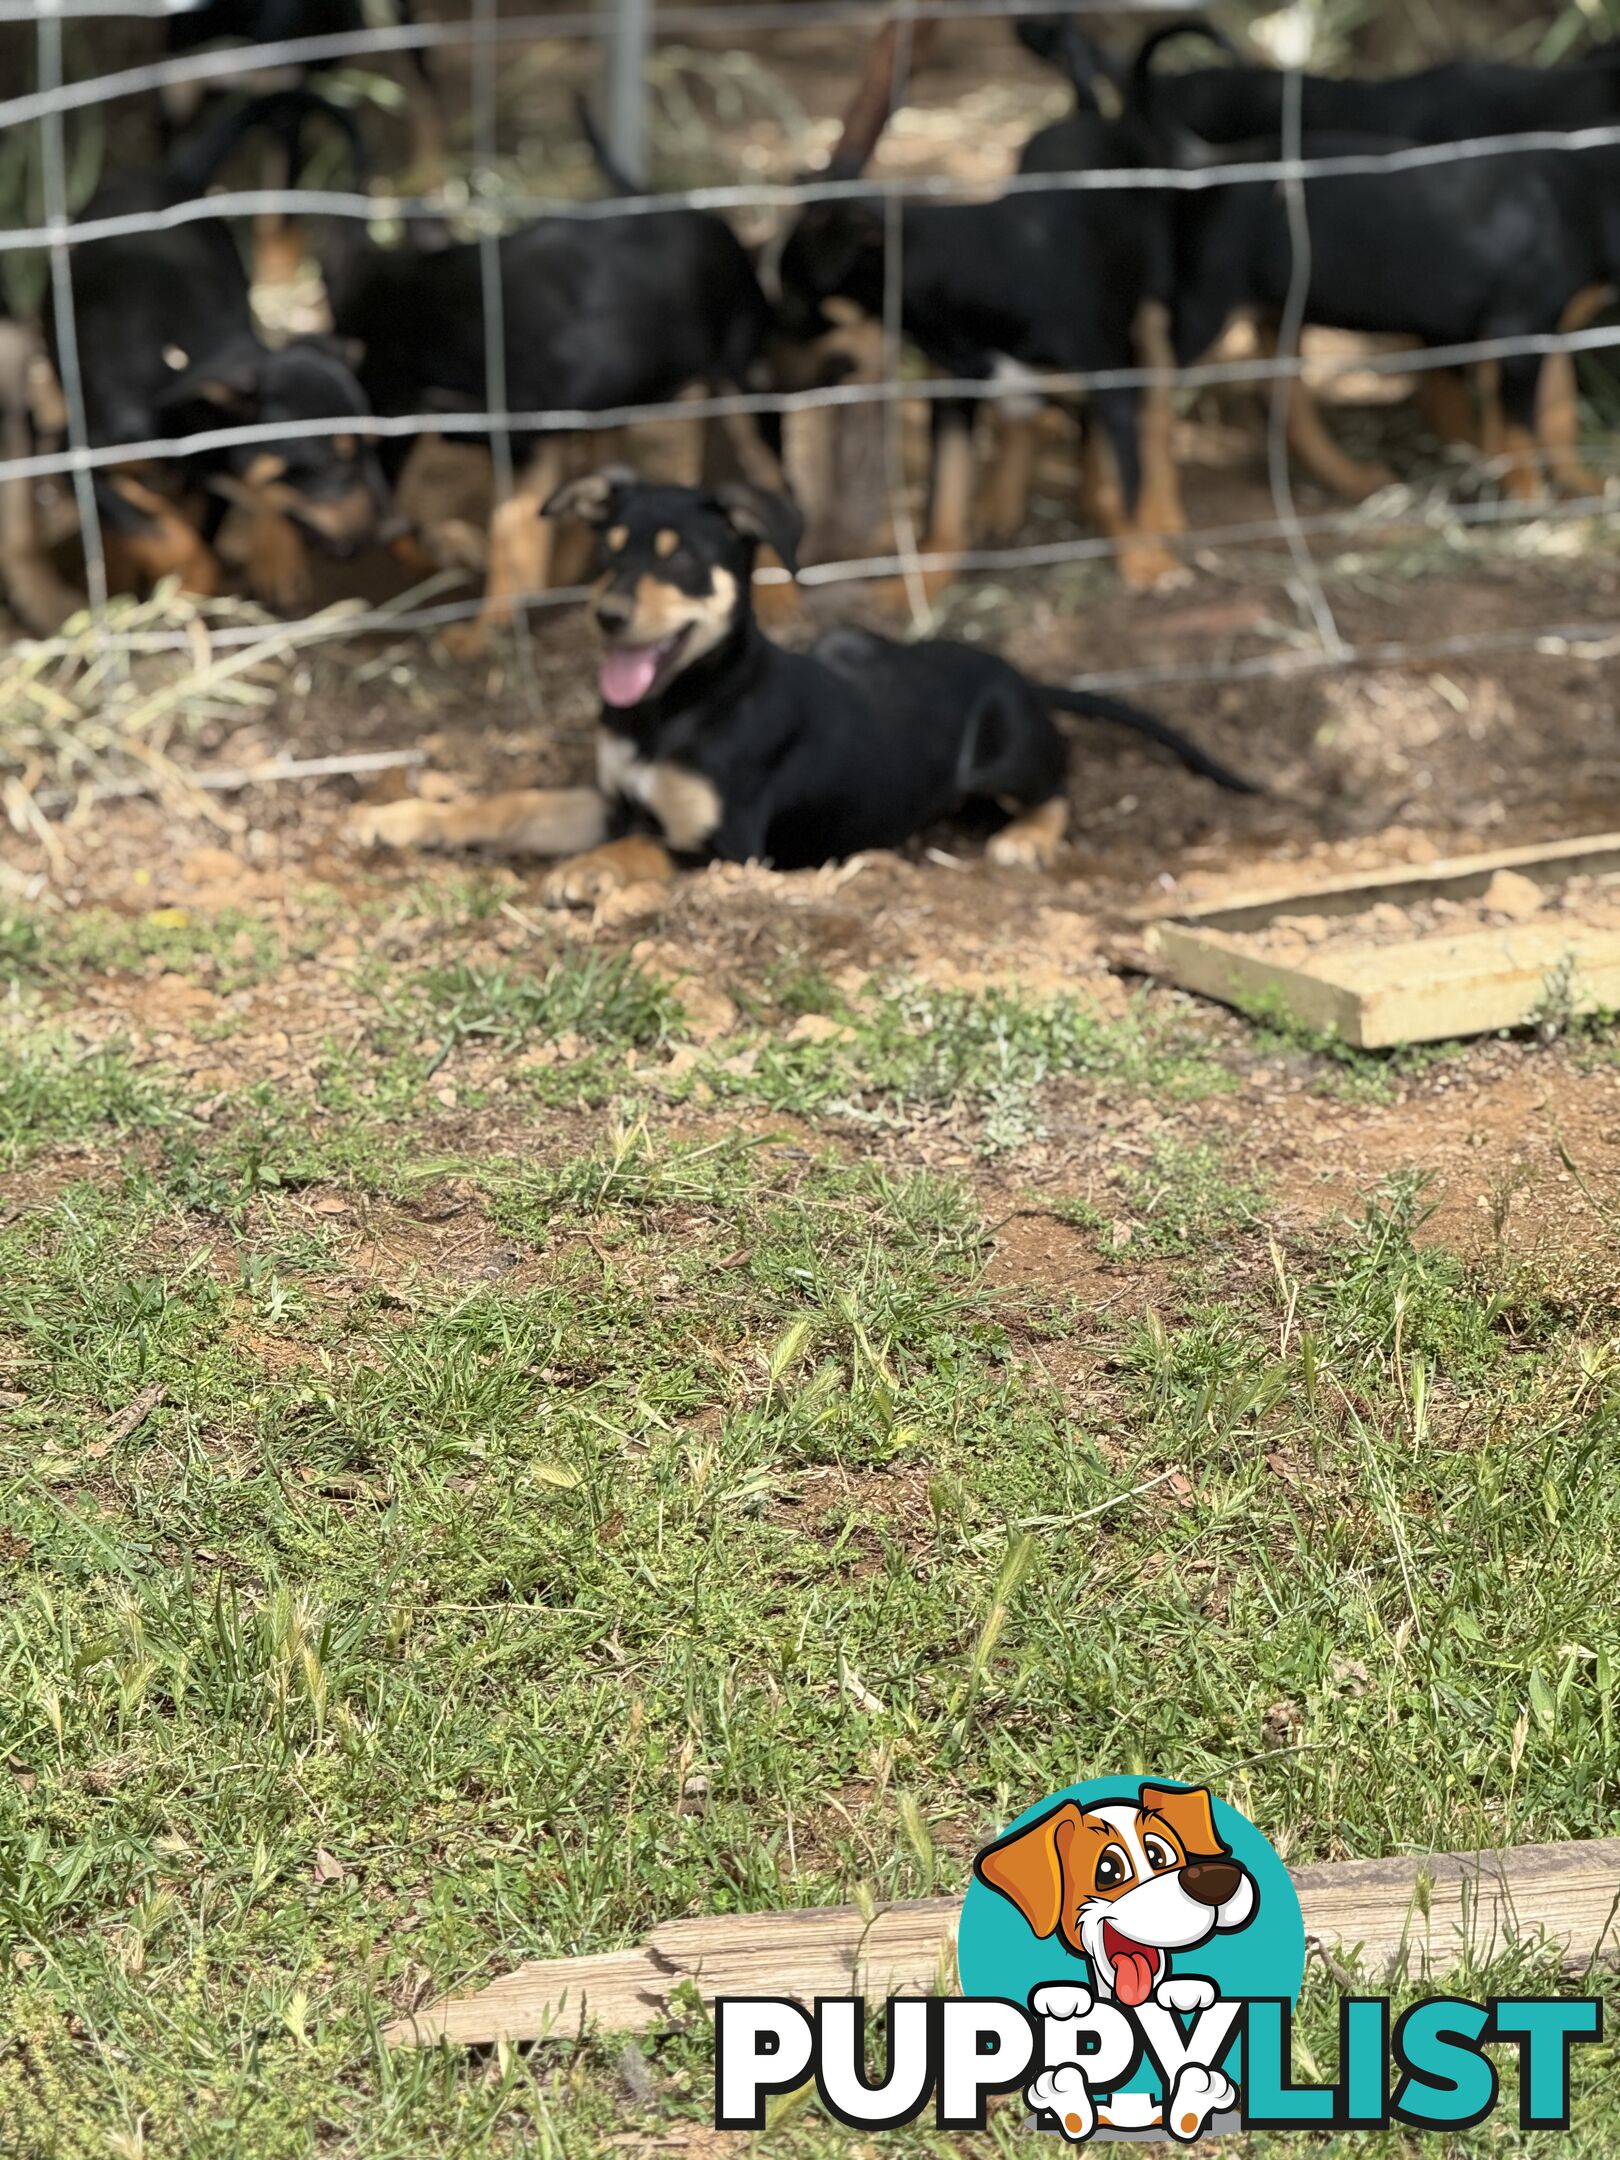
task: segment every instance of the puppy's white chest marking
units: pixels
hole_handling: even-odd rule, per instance
[[[721,822],[723,807],[715,787],[704,777],[674,763],[638,759],[631,744],[605,731],[598,742],[598,783],[604,795],[621,797],[643,804],[657,820],[665,840],[679,852],[695,851],[706,843]]]

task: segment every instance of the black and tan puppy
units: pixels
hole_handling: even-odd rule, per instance
[[[1573,159],[1561,153],[1526,151],[1415,167],[1310,175],[1302,184],[1310,253],[1302,319],[1309,324],[1351,332],[1412,336],[1433,349],[1497,340],[1523,344],[1569,327],[1607,272],[1605,222]],[[1237,314],[1256,318],[1262,339],[1271,342],[1291,296],[1295,259],[1288,201],[1273,181],[1240,181],[1175,193],[1172,210],[1175,262],[1172,346],[1178,366],[1199,361]],[[1534,350],[1504,354],[1499,364],[1504,485],[1509,494],[1530,498],[1539,492],[1536,422],[1542,359]],[[1160,110],[1161,85],[1150,64],[1161,44],[1192,31],[1213,35],[1192,19],[1150,32],[1138,50],[1125,93],[1126,111],[1160,146],[1164,162],[1212,167],[1209,148]],[[1318,133],[1304,138],[1305,154],[1316,159],[1379,157],[1402,146],[1392,137]],[[1273,143],[1225,149],[1221,159],[1240,164],[1276,151]]]
[[[243,264],[225,222],[209,218],[165,228],[155,217],[148,229],[83,241],[72,252],[72,289],[90,443],[108,448],[257,424],[334,423],[330,433],[279,436],[97,471],[96,488],[116,584],[135,585],[173,574],[194,592],[215,593],[223,580],[211,542],[230,505],[242,515],[249,585],[271,604],[297,606],[309,593],[305,539],[342,554],[373,535],[387,492],[369,441],[370,410],[342,347],[327,338],[302,338],[274,351],[257,334]],[[151,178],[113,180],[103,185],[84,213],[89,219],[155,214],[200,195],[220,158],[252,127],[323,104],[305,91],[272,94],[226,117]]]
[[[1143,310],[1168,298],[1169,266],[1165,221],[1152,202],[1127,191],[1107,195],[1058,190],[1012,194],[989,202],[905,204],[900,218],[900,317],[904,332],[938,375],[959,381],[1016,382],[1039,399],[1042,376],[1126,370],[1161,359],[1142,343]],[[886,222],[877,204],[840,200],[810,206],[798,219],[781,250],[779,324],[785,337],[809,346],[848,330],[852,317],[882,321],[887,274]],[[1117,543],[1120,574],[1135,587],[1157,586],[1177,572],[1162,535],[1174,517],[1158,520],[1164,476],[1142,434],[1145,407],[1136,388],[1094,390],[1084,404],[1094,499],[1117,504],[1101,520]],[[926,552],[950,560],[973,542],[975,403],[941,397],[932,401],[933,463]]]
[[[1301,125],[1304,132],[1373,135],[1419,143],[1440,143],[1467,138],[1597,128],[1620,119],[1620,47],[1600,46],[1578,61],[1542,68],[1472,54],[1400,76],[1346,78],[1304,73],[1301,80]],[[1282,125],[1285,73],[1276,67],[1242,62],[1234,53],[1231,63],[1167,74],[1158,88],[1159,108],[1167,118],[1207,141],[1228,145],[1276,137]],[[1123,87],[1124,70],[1108,70]]]
[[[1322,247],[1311,320],[1351,328],[1402,328],[1433,344],[1581,329],[1610,298],[1620,275],[1620,149],[1599,143],[1576,150],[1546,147],[1459,160],[1454,166],[1312,180],[1305,191],[1314,254]],[[1583,61],[1542,69],[1472,56],[1403,76],[1379,78],[1302,77],[1300,119],[1307,157],[1384,152],[1482,137],[1592,130],[1620,121],[1620,51],[1601,46]],[[1166,144],[1208,141],[1240,161],[1279,154],[1285,73],[1240,62],[1222,35],[1194,16],[1149,32],[1128,73],[1107,62],[1093,42],[1076,32],[1063,49],[1117,82],[1129,111],[1147,118]],[[1557,482],[1578,495],[1602,491],[1579,457],[1575,373],[1569,354],[1516,358],[1486,398],[1483,428],[1475,424],[1455,370],[1428,370],[1420,379],[1420,404],[1436,432],[1504,454],[1509,489],[1533,495],[1536,442]],[[1258,234],[1265,225],[1264,188],[1252,188],[1242,209],[1228,218],[1181,197],[1176,213],[1194,282],[1245,221]],[[1354,494],[1392,476],[1367,467],[1362,483],[1298,397],[1299,452],[1328,484]],[[1232,64],[1160,74],[1148,64],[1166,42],[1192,34],[1231,53]],[[1276,260],[1285,256],[1278,217],[1259,243]],[[1365,298],[1369,279],[1380,286],[1377,304]]]
[[[602,642],[597,788],[521,792],[448,806],[411,800],[359,813],[360,839],[395,846],[482,847],[572,857],[551,879],[551,898],[587,902],[623,883],[672,876],[676,860],[758,860],[791,870],[899,844],[971,803],[984,802],[1006,815],[988,850],[1000,864],[1042,866],[1056,859],[1067,817],[1066,752],[1054,709],[1121,724],[1165,745],[1190,769],[1238,791],[1249,786],[1164,723],[1120,701],[1031,681],[999,656],[946,640],[903,644],[857,628],[834,629],[804,655],[785,650],[764,636],[752,612],[750,576],[762,541],[792,566],[798,515],[784,500],[744,486],[708,491],[645,484],[632,473],[609,469],[568,484],[546,508],[583,518],[599,533],[602,565],[593,607]]]

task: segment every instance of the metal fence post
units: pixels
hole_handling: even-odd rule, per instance
[[[639,188],[647,178],[646,71],[652,43],[652,0],[596,0],[612,24],[602,41],[607,143],[620,171]]]

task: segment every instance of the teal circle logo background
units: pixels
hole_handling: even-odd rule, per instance
[[[1297,1997],[1304,1973],[1307,1943],[1298,1897],[1286,1868],[1267,1839],[1242,1814],[1211,1793],[1212,1814],[1218,1834],[1253,1877],[1258,1895],[1256,1911],[1243,1928],[1212,1934],[1204,1944],[1171,1954],[1171,1974],[1207,1976],[1224,1997]],[[963,1995],[1003,1997],[1025,2005],[1036,1986],[1067,1983],[1095,1987],[1088,1960],[1070,1954],[1056,1936],[1037,1939],[1015,1904],[973,1876],[967,1890],[958,1933],[958,1964]],[[1008,1824],[1004,1835],[1025,1827],[1067,1800],[1083,1808],[1114,1802],[1135,1803],[1144,1783],[1187,1789],[1184,1781],[1137,1775],[1091,1780],[1072,1785],[1036,1803]],[[1139,2070],[1131,2085],[1145,2083]]]

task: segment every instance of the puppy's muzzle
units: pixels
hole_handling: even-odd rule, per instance
[[[1195,1902],[1213,1908],[1220,1908],[1235,1896],[1242,1882],[1242,1872],[1238,1866],[1225,1860],[1192,1861],[1180,1870],[1181,1886]]]
[[[604,637],[611,638],[621,637],[628,631],[633,617],[633,605],[629,599],[609,592],[596,602],[595,617],[599,629]]]

